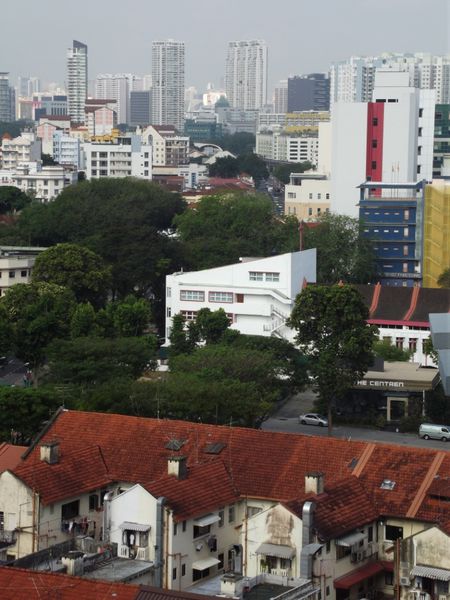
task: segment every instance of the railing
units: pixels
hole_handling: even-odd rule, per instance
[[[129,558],[129,550],[128,546],[122,545],[118,547],[120,548],[119,549],[118,553],[120,557],[125,558]]]
[[[12,545],[16,542],[16,531],[14,530],[0,530],[0,543]]]
[[[136,557],[137,560],[149,561],[149,548],[147,547],[138,547]]]

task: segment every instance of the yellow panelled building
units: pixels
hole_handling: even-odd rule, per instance
[[[426,185],[425,196],[424,227],[423,252],[423,287],[430,287],[434,288],[439,287],[437,281],[442,272],[450,267],[450,181],[442,180],[434,180],[432,184]]]

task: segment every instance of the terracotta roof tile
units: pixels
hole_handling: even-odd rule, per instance
[[[13,445],[5,443],[0,443],[0,473],[6,470],[11,469],[15,467],[19,464],[21,456],[27,449],[26,447],[22,446]]]
[[[112,598],[116,600],[134,600],[139,592],[139,587],[134,585],[94,581],[61,574],[31,571],[23,569],[8,567],[0,567],[0,580],[1,600],[41,600],[45,598],[58,598],[58,600],[106,600]]]

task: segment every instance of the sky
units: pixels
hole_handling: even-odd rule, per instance
[[[16,76],[38,76],[44,81],[64,82],[66,50],[75,38],[89,45],[89,80],[103,72],[151,73],[151,44],[153,40],[177,39],[186,43],[186,86],[195,85],[200,92],[212,81],[218,88],[224,70],[227,42],[231,40],[264,39],[269,46],[269,90],[279,80],[294,75],[327,70],[331,62],[344,59],[352,55],[373,55],[384,51],[411,52],[450,53],[450,0],[155,0],[39,0],[22,0],[11,2],[0,0],[0,71],[10,71],[11,83],[16,84]]]

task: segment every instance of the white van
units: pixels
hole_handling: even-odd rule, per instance
[[[450,440],[450,427],[442,425],[430,424],[421,424],[419,430],[419,437],[425,439],[437,439],[445,442]]]

